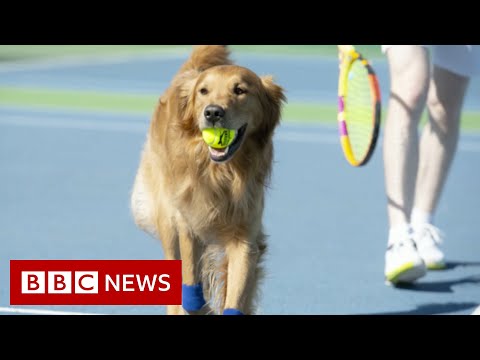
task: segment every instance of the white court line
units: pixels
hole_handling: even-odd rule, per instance
[[[22,115],[10,115],[0,119],[0,125],[26,127],[49,128],[85,130],[136,133],[146,133],[150,122],[106,121],[81,120],[70,118],[55,119],[40,117],[34,118]],[[281,141],[310,143],[333,144],[338,144],[338,138],[333,131],[329,133],[325,131],[316,129],[312,132],[310,129],[304,132],[299,131],[283,130],[275,135],[276,139]]]
[[[53,119],[42,117],[38,117],[34,118],[21,115],[10,115],[0,119],[0,125],[27,127],[85,130],[130,133],[146,133],[150,122],[130,122],[81,120],[69,118]],[[275,134],[275,139],[281,141],[309,144],[319,143],[318,144],[338,145],[339,141],[337,133],[333,130],[327,131],[320,129],[314,129],[310,128],[303,131],[285,130],[285,128]],[[480,141],[470,140],[462,140],[459,144],[459,151],[480,153]],[[381,140],[379,145],[381,146]]]
[[[6,62],[0,65],[0,73],[20,71],[31,71],[58,68],[64,68],[89,65],[116,64],[139,60],[154,60],[187,59],[192,49],[176,48],[170,48],[155,52],[155,49],[150,53],[138,53],[132,54],[126,53],[100,54],[102,55],[90,54],[71,54],[53,58],[44,58]],[[334,61],[330,56],[322,55],[307,55],[273,53],[267,53],[243,51],[236,52],[232,50],[232,58],[236,63],[245,58],[253,57],[267,59],[293,59],[306,61]]]
[[[65,68],[89,65],[119,64],[137,60],[158,60],[159,62],[174,59],[186,59],[188,53],[180,49],[173,49],[170,51],[146,54],[140,54],[92,55],[68,55],[62,58],[29,60],[5,63],[0,65],[0,73],[4,73],[20,71],[29,71]]]
[[[88,130],[116,132],[139,133],[146,133],[148,126],[147,122],[142,123],[110,121],[99,121],[70,119],[51,119],[39,117],[35,118],[24,116],[18,116],[14,115],[3,118],[0,118],[0,125],[5,125],[25,127],[50,128],[63,129]]]
[[[274,138],[277,140],[291,142],[311,143],[332,144],[339,144],[338,136],[334,133],[323,132],[318,130],[315,130],[307,132],[286,130],[281,131],[283,132],[277,132]]]
[[[104,315],[106,314],[92,313],[75,312],[59,311],[54,310],[32,309],[20,308],[4,307],[0,307],[0,313],[4,312],[5,313],[16,313],[20,314],[39,315]]]
[[[300,131],[291,131],[289,130],[282,132],[277,133],[275,136],[276,139],[282,141],[304,143],[316,143],[337,145],[341,144],[339,138],[336,132],[332,133],[320,130],[313,130],[309,129],[304,132]],[[461,140],[459,143],[458,148],[460,151],[469,152],[480,152],[480,141],[468,140]],[[376,146],[382,146],[382,142],[380,138]]]

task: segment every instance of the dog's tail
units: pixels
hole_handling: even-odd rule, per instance
[[[199,46],[194,46],[193,50],[188,60],[184,63],[179,72],[180,73],[186,72],[191,70],[202,71],[214,66],[222,65],[226,65],[233,64],[229,57],[230,55],[230,51],[226,45],[197,45]]]

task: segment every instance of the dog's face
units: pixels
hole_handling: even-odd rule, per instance
[[[216,149],[209,147],[210,158],[216,162],[224,162],[230,160],[242,147],[245,142],[255,140],[260,142],[259,146],[271,138],[274,129],[280,119],[281,102],[285,100],[282,88],[272,82],[271,77],[261,78],[247,68],[231,65],[213,67],[201,73],[195,80],[189,98],[189,114],[192,120],[192,126],[197,127],[200,132],[205,129],[214,127],[231,129],[237,131],[233,142],[226,149]]]

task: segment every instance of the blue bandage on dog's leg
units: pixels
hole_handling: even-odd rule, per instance
[[[197,311],[201,309],[206,303],[203,296],[202,283],[192,285],[188,285],[182,284],[182,304],[183,308],[187,311]]]
[[[245,314],[240,311],[236,309],[230,308],[226,308],[228,309],[224,309],[223,314],[224,315],[243,315]]]

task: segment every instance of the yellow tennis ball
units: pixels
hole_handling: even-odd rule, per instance
[[[233,141],[237,132],[234,130],[222,128],[207,128],[202,131],[202,136],[204,140],[210,147],[218,149],[222,149],[228,147]]]

